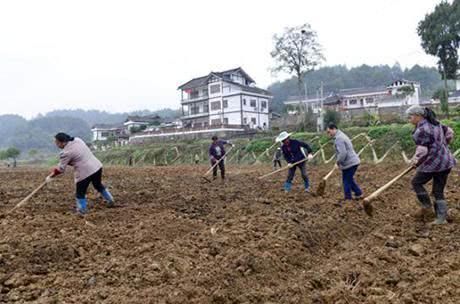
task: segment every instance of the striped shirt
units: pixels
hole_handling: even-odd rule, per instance
[[[447,140],[442,125],[435,126],[424,119],[417,125],[413,135],[414,142],[418,146],[426,147],[427,151],[426,155],[420,159],[417,170],[421,172],[441,172],[450,169],[456,165],[456,161],[449,149]]]

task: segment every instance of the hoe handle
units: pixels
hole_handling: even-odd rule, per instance
[[[205,176],[209,174],[218,164],[226,158],[226,156],[230,153],[233,148],[233,145],[213,166],[212,164],[211,168],[202,176]]]
[[[406,168],[404,171],[395,177],[393,179],[383,186],[364,199],[365,202],[370,202],[376,198],[383,192],[390,187],[396,182],[404,176],[414,169],[415,168],[411,166],[411,167]]]

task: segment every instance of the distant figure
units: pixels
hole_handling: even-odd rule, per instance
[[[311,161],[313,158],[312,151],[311,147],[307,144],[303,142],[294,139],[290,139],[291,134],[284,131],[279,134],[279,135],[276,139],[277,142],[283,142],[282,151],[285,159],[288,163],[289,170],[288,172],[288,176],[284,184],[284,188],[285,192],[289,192],[292,187],[292,182],[295,174],[296,168],[299,168],[302,177],[304,181],[305,192],[309,192],[310,186],[309,179],[306,170],[306,165],[304,161],[296,165],[293,164],[303,160],[307,160]],[[308,152],[308,156],[306,158],[301,149],[301,147],[305,148]]]
[[[133,166],[133,157],[131,154],[128,159],[128,166]]]
[[[273,170],[276,170],[277,166],[282,167],[281,160],[282,155],[282,151],[280,147],[278,147],[274,154],[273,159]]]
[[[61,158],[58,166],[52,169],[51,173],[45,180],[49,183],[56,176],[63,174],[68,166],[72,166],[74,169],[76,188],[76,203],[77,211],[81,216],[87,212],[87,206],[86,193],[90,183],[92,183],[94,187],[103,197],[108,203],[109,208],[114,206],[114,201],[111,194],[101,182],[102,176],[102,164],[92,153],[84,141],[79,138],[75,138],[63,133],[58,133],[55,137],[55,143],[58,148],[63,149],[59,156]]]
[[[213,166],[226,154],[224,146],[225,145],[227,144],[233,146],[229,141],[218,140],[218,136],[213,136],[212,139],[212,144],[211,144],[209,149],[209,153],[211,164],[211,166]],[[225,160],[221,160],[218,165],[214,167],[213,172],[213,179],[217,178],[218,167],[220,168],[222,181],[226,180],[225,179]]]
[[[199,164],[200,160],[200,158],[198,154],[195,154],[194,157],[195,164]]]

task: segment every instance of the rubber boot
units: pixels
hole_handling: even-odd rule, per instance
[[[310,185],[308,180],[304,181],[304,184],[305,192],[309,193],[310,191]]]
[[[417,198],[419,203],[420,209],[414,215],[415,218],[425,222],[431,217],[432,217],[432,213],[431,209],[432,205],[431,200],[429,195],[425,192],[426,193],[417,193]]]
[[[87,213],[87,202],[86,198],[82,198],[84,199],[77,199],[76,204],[77,212],[81,215],[83,215]]]
[[[109,207],[112,207],[114,205],[114,201],[113,197],[110,192],[106,189],[104,189],[101,193],[101,194],[108,204]]]
[[[436,220],[431,224],[438,225],[447,224],[447,212],[448,208],[447,203],[445,200],[437,200],[434,205],[436,216]]]
[[[292,187],[292,183],[289,182],[285,182],[283,187],[285,192],[290,192]]]

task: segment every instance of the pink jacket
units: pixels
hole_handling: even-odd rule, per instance
[[[60,172],[64,173],[67,166],[71,166],[74,168],[75,182],[79,182],[90,176],[102,168],[102,164],[93,154],[81,138],[76,138],[72,141],[68,142],[60,154],[60,161],[58,167]]]

